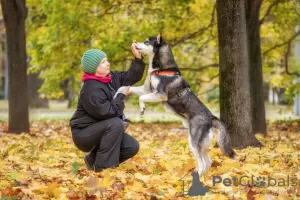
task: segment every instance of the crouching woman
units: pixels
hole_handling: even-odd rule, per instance
[[[125,96],[129,95],[129,87],[126,88],[123,93],[119,93],[115,99],[113,98],[116,91],[122,86],[129,86],[135,84],[142,78],[145,67],[145,65],[139,52],[136,49],[134,42],[130,47],[135,57],[128,71],[110,71],[110,65],[104,52],[97,49],[91,49],[86,51],[82,56],[81,63],[84,73],[82,80],[84,82],[79,95],[77,108],[70,121],[70,125],[72,134],[73,141],[77,148],[84,152],[90,152],[83,158],[88,168],[97,172],[107,168],[115,168],[121,163],[134,156],[139,151],[139,144],[135,138],[125,132],[123,116],[124,104],[123,100]]]

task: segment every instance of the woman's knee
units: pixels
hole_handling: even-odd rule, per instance
[[[133,156],[138,153],[138,152],[140,148],[140,146],[137,140],[134,139],[134,141],[131,145],[131,150],[132,156]]]
[[[111,118],[110,122],[111,120],[110,128],[119,133],[123,133],[124,131],[124,126],[123,122],[120,118],[114,117],[116,118]]]

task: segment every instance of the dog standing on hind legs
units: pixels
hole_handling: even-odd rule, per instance
[[[191,90],[189,86],[182,76],[173,56],[170,46],[165,42],[160,34],[156,37],[151,37],[140,43],[136,43],[137,50],[142,54],[149,57],[149,66],[146,79],[143,86],[135,87],[130,87],[130,92],[139,96],[140,113],[143,114],[145,110],[145,102],[161,102],[184,120],[189,128],[189,145],[191,150],[197,161],[199,176],[208,171],[212,162],[208,153],[210,144],[213,138],[212,128],[216,128],[218,131],[218,144],[223,153],[233,159],[236,155],[230,144],[230,137],[221,121],[211,113],[208,109]],[[120,87],[115,96],[120,92],[126,88],[124,87]]]

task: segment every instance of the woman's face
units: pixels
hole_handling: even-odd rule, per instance
[[[110,72],[110,64],[107,59],[108,58],[104,58],[100,63],[96,70],[96,71],[95,75],[100,76],[107,76]]]

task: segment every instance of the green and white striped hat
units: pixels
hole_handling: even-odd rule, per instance
[[[91,50],[87,50],[83,55],[81,60],[81,64],[84,72],[92,74],[95,74],[96,72],[96,70],[102,60],[107,57],[105,53],[103,51],[96,49],[89,49]]]

